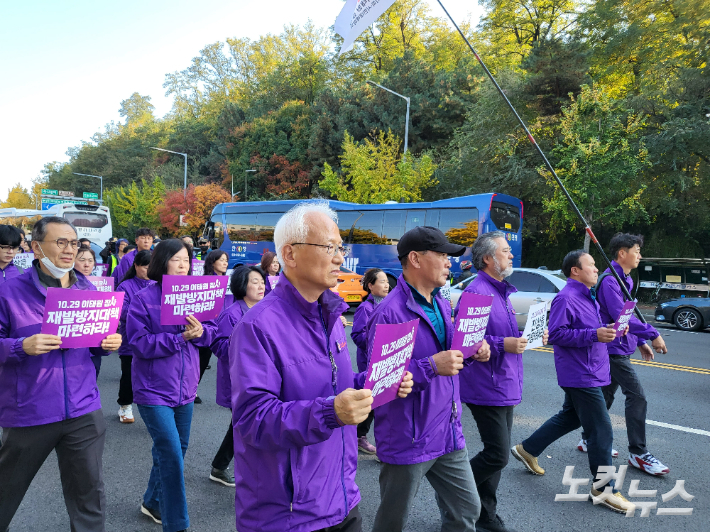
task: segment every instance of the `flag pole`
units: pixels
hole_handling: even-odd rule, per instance
[[[536,141],[523,120],[507,97],[502,89],[494,77],[452,17],[444,6],[441,0],[436,0],[444,11],[451,22],[456,29],[479,63],[525,132],[529,140],[542,159],[547,169],[552,175],[565,196],[576,215],[585,227],[585,231],[596,248],[603,258],[619,285],[626,299],[630,301],[633,299],[626,286],[616,271],[593,232],[591,228],[560,179],[553,167]],[[635,312],[638,318],[642,323],[646,323],[645,319],[638,308],[639,307],[635,307]]]

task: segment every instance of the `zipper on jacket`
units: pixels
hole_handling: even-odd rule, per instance
[[[66,357],[65,359],[66,353],[66,349],[61,349],[62,357],[63,377],[64,391],[65,413],[65,419],[69,419],[69,408],[68,387],[67,376]]]
[[[454,424],[456,419],[457,413],[457,407],[455,399],[455,385],[454,376],[450,377],[452,385],[452,411],[450,423],[451,427],[452,435],[452,439],[454,450],[458,450],[456,445],[455,426]]]
[[[184,355],[182,349],[180,350],[181,362],[180,387],[179,388],[179,397],[178,402],[176,406],[180,406],[183,396],[183,388],[184,370],[185,362]],[[186,343],[186,347],[188,347],[187,342]],[[189,353],[189,347],[188,350]]]

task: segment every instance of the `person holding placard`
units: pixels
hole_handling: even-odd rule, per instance
[[[566,395],[561,411],[549,419],[528,438],[512,448],[511,453],[533,474],[544,475],[545,470],[539,466],[537,458],[551,443],[582,426],[588,435],[588,457],[590,470],[595,480],[600,466],[612,466],[612,456],[613,430],[601,387],[610,384],[609,358],[606,346],[616,338],[616,331],[601,318],[594,288],[598,277],[598,271],[591,255],[581,249],[567,253],[562,264],[562,270],[567,279],[567,284],[552,301],[549,322],[549,343],[553,345],[558,384]],[[603,486],[593,486],[590,492],[596,503],[618,512],[625,512],[636,507],[615,488],[613,479]],[[607,486],[610,493],[605,493]]]
[[[491,352],[485,339],[477,352],[465,360],[461,351],[450,349],[454,335],[450,305],[438,292],[448,280],[451,264],[448,256],[460,257],[465,251],[465,246],[450,243],[438,228],[420,226],[405,233],[397,244],[397,251],[403,270],[396,287],[374,311],[368,323],[368,349],[372,350],[377,324],[397,324],[419,319],[419,325],[408,370],[413,374],[413,393],[405,399],[399,399],[379,406],[375,411],[375,437],[378,457],[383,463],[379,480],[381,500],[373,526],[373,532],[399,532],[406,527],[409,513],[422,480],[425,475],[436,492],[443,521],[442,530],[473,531],[480,512],[480,502],[471,470],[461,424],[460,384],[458,375],[465,365],[488,360]]]
[[[8,225],[0,225],[0,273],[3,273],[0,277],[0,285],[11,279],[21,275],[24,271],[16,266],[13,261],[16,255],[20,250],[20,245],[22,240],[22,236],[20,232],[16,227]]]
[[[231,389],[229,349],[230,338],[233,330],[249,309],[253,307],[263,299],[265,291],[265,277],[259,268],[252,266],[240,266],[233,271],[230,281],[230,288],[234,298],[233,304],[224,308],[216,322],[217,332],[211,347],[218,359],[216,400],[217,404],[231,410]],[[212,470],[209,477],[212,481],[231,487],[235,487],[234,476],[229,474],[228,467],[234,456],[233,424],[230,419],[229,427],[219,449],[212,462]]]
[[[137,252],[145,250],[150,250],[156,235],[152,229],[146,228],[140,228],[135,235],[135,241],[136,247],[131,249],[129,245],[124,248],[125,254],[118,264],[113,270],[112,275],[117,283],[123,278],[135,259]]]
[[[134,399],[153,441],[153,466],[140,511],[162,525],[164,532],[173,532],[188,529],[189,521],[184,480],[184,456],[188,447],[194,402],[199,378],[199,360],[198,347],[209,346],[215,335],[215,327],[207,323],[203,324],[192,315],[187,315],[185,325],[161,325],[162,282],[164,276],[190,276],[192,258],[188,245],[176,238],[162,241],[152,254],[147,274],[154,283],[137,293],[132,299],[126,321],[126,336],[133,350],[132,375]]]
[[[517,289],[505,280],[513,272],[511,247],[501,231],[492,231],[479,236],[471,248],[473,265],[478,270],[476,278],[468,284],[464,292],[493,296],[485,337],[490,346],[491,356],[487,362],[471,365],[460,372],[461,398],[473,415],[484,448],[469,461],[481,501],[481,515],[475,529],[484,532],[512,532],[497,514],[497,501],[496,494],[502,471],[507,466],[513,425],[514,407],[522,401],[523,379],[523,363],[522,356],[528,341],[520,335],[515,316],[515,311],[509,298]],[[458,304],[454,314],[460,313]],[[543,335],[543,344],[548,339]]]
[[[90,247],[82,244],[82,240],[80,238],[80,245],[76,257],[74,267],[75,272],[77,272],[86,277],[91,277],[96,264],[95,253]],[[92,362],[95,368],[97,379],[100,372],[102,361],[102,357],[92,356]]]
[[[368,365],[368,352],[367,348],[368,334],[367,324],[376,306],[382,302],[389,292],[389,281],[384,271],[378,268],[371,268],[366,271],[362,279],[363,288],[368,294],[367,298],[359,305],[353,317],[353,323],[351,333],[351,337],[357,348],[356,360],[358,372],[366,372]],[[376,454],[376,448],[366,439],[374,418],[374,411],[369,414],[367,419],[358,425],[357,429],[358,443],[358,449],[367,454]]]
[[[643,323],[632,314],[627,334],[613,340],[608,346],[610,362],[611,383],[602,389],[608,410],[612,406],[616,392],[620,387],[626,398],[625,405],[625,415],[629,447],[628,464],[654,476],[664,476],[670,470],[648,451],[646,444],[646,423],[647,401],[639,379],[629,358],[638,347],[644,360],[654,360],[654,351],[661,353],[667,353],[665,342],[659,332],[651,324]],[[637,267],[641,259],[642,236],[619,233],[612,238],[610,244],[610,253],[614,258],[612,266],[625,284],[631,294],[634,284],[629,272]],[[597,290],[597,295],[602,319],[609,323],[616,321],[622,311],[625,301],[621,288],[609,269],[601,275]],[[587,452],[587,436],[584,432],[577,448],[583,452]],[[652,340],[652,345],[648,346],[646,340]]]
[[[118,415],[121,423],[130,424],[135,421],[132,406],[134,398],[133,393],[131,370],[133,358],[133,350],[126,338],[126,322],[131,301],[136,294],[155,282],[148,278],[148,269],[151,257],[151,250],[144,250],[137,253],[132,265],[116,289],[119,292],[124,292],[124,301],[120,319],[119,330],[124,340],[118,353],[121,364],[121,375],[119,383],[118,400],[119,408]]]
[[[367,419],[373,401],[370,390],[362,389],[366,375],[354,375],[341,316],[348,306],[331,288],[337,285],[341,265],[348,250],[343,247],[336,214],[325,201],[301,202],[282,216],[275,226],[274,241],[283,270],[278,285],[238,323],[232,335],[229,350],[234,436],[235,508],[237,529],[241,531],[282,532],[286,530],[360,532],[363,523],[358,509],[360,494],[355,482],[357,459],[356,425]],[[406,374],[399,388],[399,396],[406,396],[411,389],[411,374]]]
[[[48,288],[64,288],[72,290],[96,290],[83,276],[77,276],[73,269],[79,243],[75,229],[65,218],[49,217],[37,221],[32,230],[32,248],[36,258],[30,270],[4,284],[0,293],[0,425],[3,429],[3,443],[0,453],[0,531],[8,527],[34,477],[52,451],[56,450],[64,497],[72,530],[83,532],[101,532],[105,530],[105,498],[102,463],[106,428],[91,355],[100,356],[121,347],[121,334],[107,335],[97,347],[63,348],[60,336],[40,333]]]

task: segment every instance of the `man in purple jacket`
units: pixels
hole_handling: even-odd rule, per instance
[[[66,506],[69,514],[71,529],[78,532],[104,532],[106,506],[103,481],[102,460],[106,430],[91,356],[101,356],[120,347],[121,334],[107,335],[99,348],[79,348],[61,349],[61,337],[40,333],[47,289],[53,287],[77,290],[96,290],[84,277],[75,275],[73,267],[78,247],[77,235],[73,226],[63,218],[48,216],[35,224],[32,233],[32,248],[36,258],[32,267],[22,275],[4,284],[0,293],[0,425],[3,429],[3,444],[0,450],[0,530],[6,530],[34,477],[52,450],[56,450]]]
[[[113,271],[111,275],[115,278],[115,285],[118,285],[133,264],[136,255],[139,251],[150,250],[156,235],[154,231],[148,228],[141,228],[136,232],[135,239],[136,248],[123,256],[117,267]]]
[[[492,306],[485,337],[491,349],[491,359],[484,363],[471,365],[460,373],[461,399],[471,411],[476,423],[484,448],[469,461],[481,501],[481,515],[475,529],[480,532],[513,532],[496,513],[497,503],[496,493],[502,471],[508,463],[508,451],[510,447],[514,407],[522,401],[523,367],[522,353],[526,350],[527,341],[519,332],[515,316],[515,311],[509,299],[510,294],[518,291],[504,279],[512,274],[512,253],[504,234],[500,230],[479,235],[472,247],[473,264],[478,272],[476,278],[468,284],[465,292],[493,296]],[[548,342],[545,334],[542,342]],[[457,305],[456,314],[460,311]]]
[[[277,285],[262,301],[248,312],[234,330],[230,345],[230,368],[234,433],[236,526],[240,532],[308,532],[316,530],[360,532],[361,519],[358,509],[360,494],[355,482],[357,459],[356,425],[368,416],[372,403],[371,390],[360,389],[366,375],[361,373],[356,384],[341,315],[349,306],[329,288],[336,286],[341,265],[346,254],[336,222],[338,216],[323,202],[307,202],[298,205],[282,216],[275,227],[274,240],[279,260],[284,268]],[[412,390],[410,373],[400,386],[400,397]]]
[[[625,407],[625,415],[629,445],[629,464],[651,475],[662,476],[669,472],[669,468],[663,464],[649,452],[646,446],[646,423],[647,401],[639,379],[630,361],[630,357],[638,347],[644,360],[654,360],[654,348],[659,353],[668,353],[664,340],[656,329],[632,316],[627,334],[611,342],[608,346],[611,375],[611,383],[603,388],[607,409],[611,408],[616,392],[620,386],[626,398]],[[630,275],[631,270],[637,268],[641,258],[642,235],[619,234],[613,237],[610,243],[610,252],[614,259],[612,265],[631,294],[633,287],[633,281]],[[609,268],[604,273],[597,289],[597,295],[602,319],[607,323],[614,323],[619,316],[625,302],[625,298],[618,283],[611,273]],[[587,438],[584,432],[577,449],[587,452]],[[646,344],[646,340],[652,340],[652,347]]]
[[[533,474],[543,475],[546,471],[538,465],[537,457],[553,442],[582,426],[588,435],[589,467],[595,480],[600,466],[612,466],[611,452],[613,440],[613,430],[601,388],[610,383],[609,357],[606,345],[616,338],[616,332],[611,325],[607,326],[600,316],[598,303],[593,288],[597,282],[598,274],[593,257],[581,249],[567,253],[561,268],[567,279],[567,284],[552,301],[549,322],[549,343],[554,346],[554,357],[558,383],[566,393],[562,410],[548,420],[527,439],[511,449],[511,453]],[[614,488],[614,479],[603,485],[595,481],[590,492],[595,502],[618,512],[626,512],[635,508],[634,504],[625,499],[621,493]]]
[[[426,476],[436,492],[442,519],[441,531],[473,531],[480,512],[480,502],[470,466],[461,424],[460,390],[458,373],[467,364],[487,361],[491,354],[486,341],[476,355],[464,361],[461,351],[449,349],[454,338],[450,304],[438,292],[448,280],[450,265],[449,256],[462,256],[465,246],[450,243],[439,229],[422,225],[404,234],[396,247],[403,270],[396,287],[375,309],[368,323],[369,338],[368,349],[372,349],[376,326],[381,323],[394,324],[420,319],[409,369],[414,379],[413,393],[409,397],[382,405],[375,410],[375,434],[377,454],[383,465],[379,478],[381,502],[375,518],[372,532],[399,532],[406,527],[409,513],[422,480]]]

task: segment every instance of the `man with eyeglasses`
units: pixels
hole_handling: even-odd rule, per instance
[[[337,285],[340,267],[346,254],[337,225],[337,215],[323,202],[306,202],[298,205],[282,216],[275,227],[274,240],[279,261],[283,267],[278,284],[263,300],[245,314],[233,333],[230,347],[236,492],[235,501],[237,529],[265,532],[320,530],[331,532],[361,532],[362,522],[358,509],[360,494],[355,482],[358,455],[356,425],[366,419],[371,409],[371,390],[361,390],[365,374],[354,375],[341,315],[349,306],[329,289]],[[407,373],[399,389],[400,398],[411,391],[411,374]]]
[[[8,225],[0,225],[0,285],[11,279],[20,275],[24,272],[14,264],[14,257],[19,251],[22,238],[20,232],[16,227]]]
[[[102,460],[106,430],[91,356],[101,356],[120,347],[121,334],[108,335],[97,348],[61,348],[61,337],[40,333],[47,289],[53,287],[77,290],[96,290],[83,276],[76,277],[73,268],[79,244],[74,227],[65,218],[47,217],[36,223],[32,232],[32,248],[36,258],[28,271],[4,284],[0,293],[0,425],[3,429],[3,443],[0,454],[0,530],[6,530],[34,477],[52,450],[56,451],[65,501],[73,532],[103,532],[105,528],[105,498],[103,481]]]

